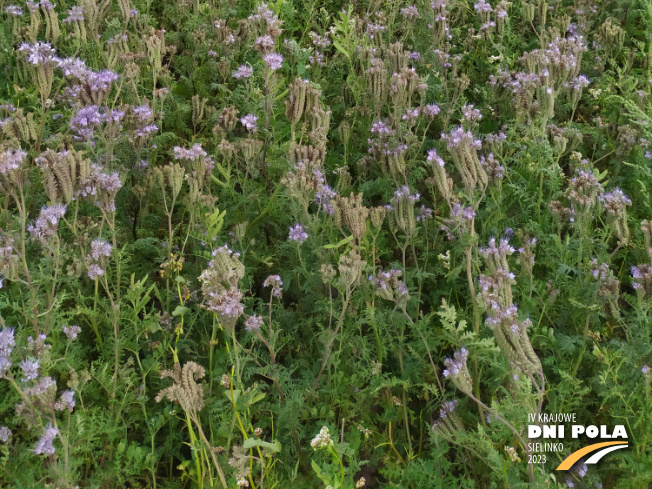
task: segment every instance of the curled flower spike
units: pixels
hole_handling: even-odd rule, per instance
[[[447,358],[443,361],[447,368],[443,372],[443,376],[450,379],[460,390],[466,393],[470,393],[472,388],[472,380],[469,372],[467,366],[468,351],[463,346],[460,350],[455,352],[452,358]]]

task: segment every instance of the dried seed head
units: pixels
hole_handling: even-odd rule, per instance
[[[166,370],[161,373],[161,378],[170,377],[173,381],[173,385],[160,391],[155,398],[156,402],[159,402],[166,398],[172,402],[179,403],[184,411],[191,413],[201,411],[204,405],[203,390],[201,385],[195,382],[205,376],[205,368],[194,362],[187,362],[182,369],[179,363],[175,363],[173,370]]]
[[[349,289],[357,285],[361,279],[363,270],[366,265],[366,261],[362,260],[359,254],[353,250],[351,250],[347,253],[340,256],[338,269],[340,275],[340,279],[344,288]]]

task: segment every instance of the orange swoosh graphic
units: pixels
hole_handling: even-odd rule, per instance
[[[556,470],[568,470],[580,459],[585,455],[592,452],[604,447],[615,445],[627,445],[628,442],[618,441],[611,442],[604,442],[591,445],[578,450],[570,455],[558,466]]]

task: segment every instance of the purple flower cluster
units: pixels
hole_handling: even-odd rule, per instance
[[[432,218],[433,214],[433,210],[431,208],[427,208],[425,205],[421,205],[420,209],[417,212],[416,221],[418,222]]]
[[[472,148],[481,149],[481,140],[474,138],[474,137],[470,130],[465,130],[461,125],[451,131],[450,134],[442,133],[441,137],[447,144],[449,149],[457,148],[468,143]]]
[[[282,292],[283,282],[281,279],[280,275],[272,275],[268,277],[263,283],[263,287],[272,287],[271,296],[278,298],[282,298]]]
[[[245,323],[245,327],[246,331],[250,332],[259,330],[263,326],[264,322],[263,318],[254,314],[254,315],[248,317]]]
[[[14,348],[15,344],[14,329],[4,327],[0,332],[0,376],[4,375],[5,371],[7,371],[12,364],[10,358]]]
[[[485,248],[479,249],[480,254],[485,257],[492,256],[500,258],[510,255],[515,252],[515,248],[508,243],[510,242],[506,239],[501,239],[498,244],[498,247],[496,244],[496,238],[492,237],[489,241],[489,245]]]
[[[62,204],[54,204],[54,205],[42,207],[39,216],[35,222],[29,225],[27,229],[34,239],[38,240],[40,243],[45,244],[49,238],[55,234],[58,226],[59,220],[65,215],[66,209],[66,205]]]
[[[317,181],[317,190],[313,201],[321,207],[323,211],[330,215],[333,215],[335,211],[332,203],[333,199],[337,196],[337,192],[329,186],[324,177],[323,173],[320,169],[316,169],[312,171]]]
[[[12,434],[11,430],[8,427],[4,426],[0,426],[0,442],[5,443],[8,441]]]
[[[631,273],[633,280],[632,287],[645,297],[652,295],[652,265],[648,264],[642,264],[644,265],[632,266],[631,269]]]
[[[67,325],[62,327],[63,332],[68,338],[72,340],[76,339],[78,335],[81,331],[81,327],[80,327],[76,325],[68,326]]]
[[[46,428],[41,437],[34,450],[33,450],[36,455],[40,455],[43,454],[47,455],[51,455],[55,453],[55,449],[53,445],[54,438],[59,434],[59,430],[50,423]]]
[[[31,380],[35,380],[38,376],[38,371],[41,360],[29,358],[22,361],[19,365],[23,372],[23,381],[26,382]]]
[[[88,274],[89,278],[95,280],[104,275],[105,271],[106,259],[111,256],[112,249],[112,245],[104,240],[96,239],[91,244],[91,253],[87,256]]]
[[[376,293],[382,296],[386,295],[387,290],[391,292],[391,290],[398,285],[398,279],[402,274],[402,270],[398,269],[391,269],[388,271],[379,271],[377,277],[373,277],[371,274],[368,278],[371,283],[376,287]],[[391,293],[389,297],[391,299]]]
[[[23,16],[23,9],[15,5],[7,5],[9,6],[5,7],[5,12],[10,15],[15,16]]]
[[[480,156],[480,164],[482,165],[486,172],[490,181],[494,181],[502,179],[505,171],[505,167],[495,158],[493,153],[489,153],[489,156]]]
[[[435,148],[428,150],[427,155],[427,161],[429,162],[433,162],[439,166],[443,168],[445,165],[444,161],[438,154]]]
[[[608,213],[614,216],[618,216],[622,214],[626,206],[632,206],[632,201],[617,187],[613,191],[605,193],[605,194],[598,198]]]
[[[56,51],[50,43],[37,41],[33,43],[23,43],[19,46],[18,51],[27,54],[27,61],[31,64],[37,66],[54,66],[58,64],[60,60],[56,55]]]
[[[421,108],[421,113],[425,116],[430,119],[432,119],[440,113],[440,108],[438,105],[434,104],[429,104]]]
[[[65,24],[69,24],[75,22],[83,22],[85,19],[83,12],[82,6],[74,6],[67,12],[68,16],[62,21]]]
[[[303,225],[297,223],[290,227],[289,235],[288,239],[292,241],[296,241],[298,244],[302,244],[307,238],[308,240],[308,235]]]
[[[470,206],[462,207],[461,202],[455,202],[450,212],[450,218],[445,220],[440,230],[446,233],[447,240],[451,240],[455,238],[454,231],[458,229],[460,233],[465,233],[469,230],[470,224],[476,214],[474,209]]]
[[[461,350],[454,352],[453,358],[445,358],[444,363],[448,368],[443,371],[443,376],[445,377],[454,376],[461,372],[465,367],[468,356],[468,351],[462,346]]]
[[[253,75],[253,68],[249,66],[245,65],[242,65],[238,67],[236,71],[234,71],[232,76],[237,79],[239,79],[244,78],[245,80],[249,78]]]
[[[412,194],[409,186],[405,185],[398,188],[395,192],[391,200],[392,205],[397,205],[400,200],[405,199],[409,200],[413,202],[417,202],[420,198],[420,194],[416,193]]]
[[[470,104],[465,104],[462,108],[463,115],[462,120],[463,123],[471,123],[476,122],[482,119],[481,113],[479,109],[474,108],[474,105]]]
[[[395,131],[388,126],[388,124],[383,121],[377,121],[372,124],[370,131],[373,135],[374,134],[381,136],[390,136],[394,135]]]
[[[418,18],[419,18],[420,15],[418,10],[416,6],[414,5],[410,5],[408,6],[400,9],[400,13],[402,17],[406,20],[411,22]]]
[[[255,114],[248,114],[240,119],[240,123],[244,125],[247,130],[251,133],[255,133],[257,131],[257,127],[256,122],[259,118],[260,117],[253,115]]]
[[[74,400],[74,390],[65,390],[60,394],[60,398],[54,405],[54,409],[57,411],[61,411],[66,410],[70,413],[72,412],[76,404]]]
[[[448,431],[446,421],[454,411],[458,403],[457,399],[450,401],[443,402],[439,413],[439,417],[434,423],[432,427],[433,430],[443,429],[444,431]]]
[[[480,0],[474,5],[474,9],[479,13],[487,13],[492,12],[492,8],[491,5],[484,0]]]
[[[77,133],[77,138],[81,140],[88,141],[93,140],[95,130],[99,129],[103,123],[114,124],[119,128],[123,127],[120,124],[125,114],[124,110],[110,109],[103,107],[99,107],[96,105],[90,105],[85,107],[80,107],[70,121],[69,125],[71,129]]]
[[[177,146],[173,147],[174,157],[177,160],[188,161],[190,162],[203,161],[205,170],[208,174],[214,167],[214,161],[202,147],[202,143],[195,143],[192,147],[188,149]]]
[[[19,169],[24,160],[27,156],[26,152],[20,149],[8,149],[0,153],[0,174],[6,174],[12,171]]]
[[[282,67],[282,64],[284,59],[282,55],[277,53],[268,53],[263,56],[263,60],[268,67],[273,71],[274,71]]]

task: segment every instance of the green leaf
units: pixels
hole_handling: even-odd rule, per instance
[[[324,249],[335,249],[339,248],[345,244],[350,243],[353,239],[353,235],[343,239],[336,244],[329,244],[324,246]]]
[[[173,317],[177,317],[182,316],[191,309],[180,305],[176,307],[172,314]]]
[[[339,41],[335,40],[333,40],[333,44],[337,50],[343,54],[347,59],[350,59],[350,55],[347,50],[343,47]]]
[[[243,448],[248,449],[256,447],[260,447],[266,450],[270,451],[274,453],[279,453],[281,450],[281,446],[280,442],[276,441],[276,440],[270,443],[259,439],[250,438],[245,440],[243,444]]]

